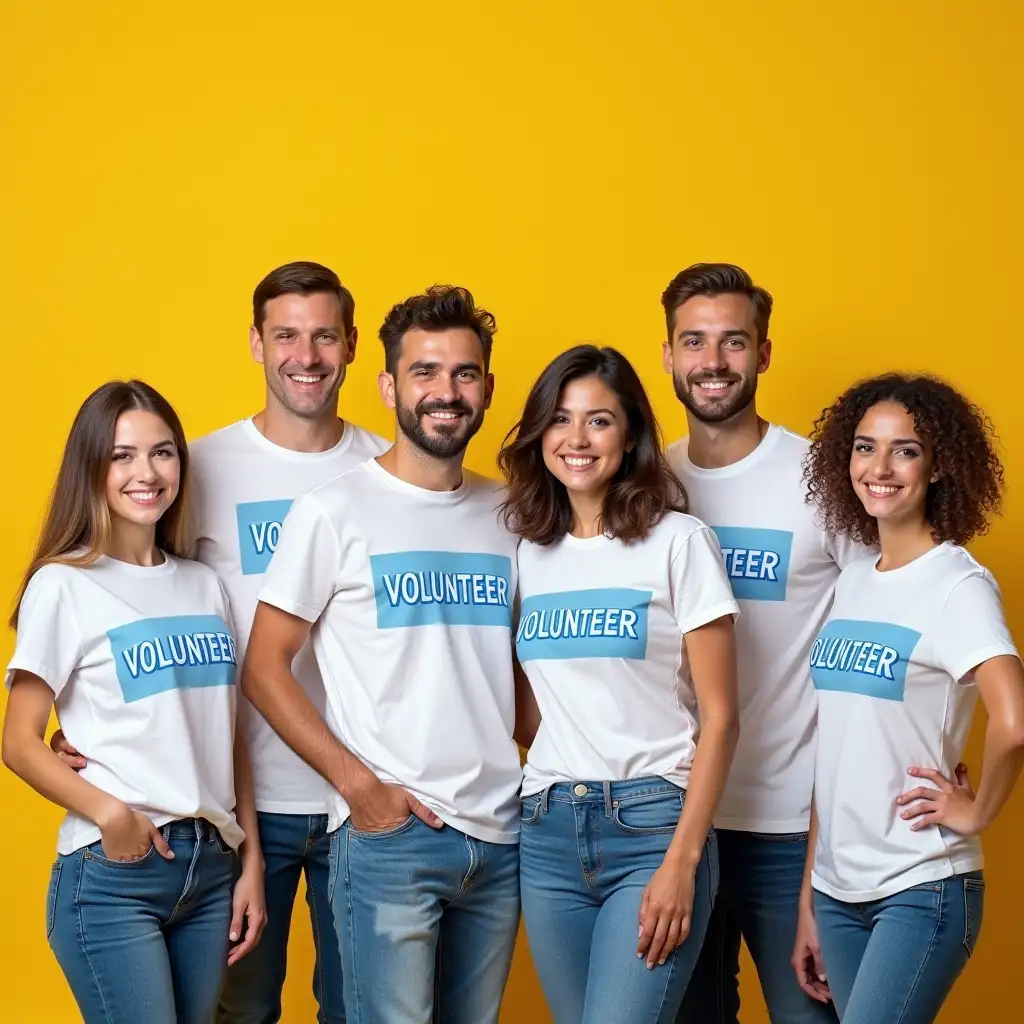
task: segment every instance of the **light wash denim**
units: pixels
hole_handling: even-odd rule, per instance
[[[815,915],[828,981],[843,1024],[932,1024],[973,951],[981,928],[984,898],[984,878],[980,871],[915,886],[882,900],[863,903],[844,903],[820,892],[814,892]]]
[[[161,830],[176,858],[165,860],[154,848],[135,861],[106,860],[100,842],[58,858],[53,866],[47,901],[47,935],[86,1024],[208,1024],[213,1018],[227,963],[233,885],[239,870],[238,859],[210,823],[197,819],[184,819],[164,825]]]
[[[496,1024],[511,963],[519,921],[519,845],[494,844],[475,839],[446,824],[438,831],[411,815],[402,825],[384,832],[361,832],[348,822],[332,834],[330,888],[345,977],[345,1009],[350,1024]]]
[[[216,1018],[217,1024],[275,1024],[282,1019],[281,997],[285,980],[290,926],[300,876],[304,876],[315,954],[312,987],[318,1005],[317,1024],[345,1024],[341,962],[328,892],[330,839],[327,833],[327,814],[305,815],[258,812],[258,828],[265,865],[265,885],[268,920],[258,946],[229,969]]]
[[[670,1024],[675,1017],[703,941],[718,885],[718,860],[714,832],[707,837],[696,872],[690,930],[687,939],[669,955],[665,963],[649,969],[636,953],[641,896],[667,851],[684,804],[685,792],[659,777],[617,782],[579,782],[558,784],[523,800],[521,842],[521,881],[523,913],[534,963],[555,1024]]]
[[[755,965],[771,1024],[834,1024],[838,1020],[834,1006],[815,1002],[800,989],[791,961],[798,921],[798,902],[807,848],[807,833],[769,834],[717,829],[720,870],[720,888],[703,949],[684,998],[677,1024],[740,1024],[740,997],[739,982],[741,938],[745,941]]]

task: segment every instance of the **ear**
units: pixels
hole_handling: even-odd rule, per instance
[[[263,342],[260,333],[254,325],[250,327],[249,337],[250,349],[254,361],[259,364],[264,364],[264,359]]]
[[[395,381],[392,375],[386,371],[380,371],[378,375],[378,387],[383,401],[386,406],[391,409],[396,409]]]
[[[494,386],[494,377],[492,373],[487,373],[484,379],[484,411],[490,408],[493,396]]]
[[[351,365],[355,359],[358,340],[358,327],[353,327],[347,339],[346,365]]]
[[[758,350],[757,372],[759,375],[766,372],[770,366],[772,349],[772,343],[770,338],[766,338],[763,343],[759,343]]]
[[[663,367],[666,373],[673,374],[672,345],[671,340],[664,340],[662,344]]]

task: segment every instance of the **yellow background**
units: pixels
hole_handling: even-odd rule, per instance
[[[473,2],[84,4],[6,1],[0,14],[0,255],[2,358],[3,549],[0,581],[5,613],[28,555],[72,415],[87,392],[109,378],[139,375],[171,398],[192,438],[258,409],[263,379],[247,355],[248,297],[264,272],[290,259],[318,259],[336,268],[357,296],[362,345],[342,397],[345,416],[392,436],[374,381],[382,357],[376,331],[387,305],[437,280],[466,284],[498,318],[495,403],[468,461],[486,472],[535,375],[555,352],[584,339],[619,346],[648,382],[669,438],[680,435],[685,420],[660,369],[661,289],[678,269],[701,259],[738,261],[776,295],[775,361],[760,390],[765,414],[804,432],[819,409],[856,376],[896,367],[939,371],[986,406],[1002,436],[1011,491],[1004,518],[975,550],[998,576],[1017,637],[1024,642],[1021,434],[1020,243],[1022,6],[1012,0],[870,2],[802,0]],[[44,937],[44,895],[59,813],[2,770],[3,839],[0,843],[0,1018],[7,1024],[79,1019]],[[1019,981],[1021,796],[1017,795],[988,837],[989,899],[980,947],[941,1020],[1009,1020]],[[301,905],[286,994],[285,1024],[313,1021],[310,940]],[[549,1020],[522,945],[506,999],[503,1022]],[[745,1023],[766,1020],[749,969],[744,973]],[[980,723],[969,755],[977,777]]]

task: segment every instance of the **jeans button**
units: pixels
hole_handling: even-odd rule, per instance
[[[573,791],[576,796],[581,797],[586,795],[588,791],[587,786],[581,783],[580,783],[575,786]]]

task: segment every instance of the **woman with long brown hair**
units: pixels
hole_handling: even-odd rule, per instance
[[[188,453],[180,420],[165,399],[142,381],[110,382],[88,396],[71,428],[40,541],[22,585],[11,621],[18,639],[6,676],[10,690],[3,732],[3,762],[40,794],[65,808],[46,904],[46,934],[87,1024],[209,1024],[230,956],[237,960],[255,944],[264,921],[262,865],[245,747],[235,743],[235,650],[226,597],[213,571],[190,560],[186,512]],[[78,773],[51,750],[43,737],[54,708],[67,741],[86,758]]]
[[[520,723],[530,717],[530,690],[536,700],[523,788],[520,846],[522,907],[534,961],[556,1024],[616,1024],[624,1020],[673,1022],[701,946],[717,888],[717,856],[710,824],[728,772],[738,733],[733,618],[738,613],[713,531],[685,513],[685,494],[663,458],[657,424],[641,383],[629,362],[614,349],[582,345],[563,353],[543,371],[499,457],[509,487],[503,515],[521,539],[518,551],[520,609],[515,649],[529,688],[519,679]]]

